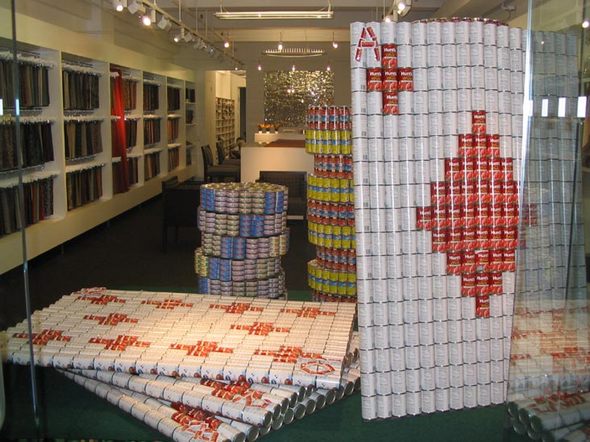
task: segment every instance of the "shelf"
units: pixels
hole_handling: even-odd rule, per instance
[[[163,147],[152,147],[154,148],[149,148],[144,150],[144,155],[146,155],[156,153],[163,151]]]

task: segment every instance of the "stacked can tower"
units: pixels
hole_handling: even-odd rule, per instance
[[[352,106],[359,329],[361,337],[362,413],[364,419],[396,417],[504,403],[509,362],[515,279],[515,254],[519,221],[524,224],[536,221],[519,213],[517,181],[520,171],[523,89],[523,32],[495,22],[475,19],[456,19],[399,23],[352,23],[351,28]]]
[[[286,225],[288,189],[283,186],[266,183],[210,183],[202,186],[200,191],[201,203],[199,207],[198,222],[201,233],[201,247],[195,250],[195,270],[199,277],[198,289],[200,293],[230,296],[248,296],[276,298],[286,295],[284,271],[281,266],[281,257],[288,252],[289,232]]]
[[[314,155],[314,173],[308,176],[308,223],[309,241],[317,247],[316,258],[308,263],[308,278],[314,300],[356,302],[356,260],[354,226],[354,191],[353,182],[350,108],[343,106],[310,106],[307,117],[306,142],[306,151]]]
[[[587,440],[590,436],[590,368],[588,356],[590,352],[588,304],[581,202],[580,122],[586,117],[585,97],[578,98],[579,87],[578,66],[578,40],[574,34],[543,32],[531,32],[531,77],[530,100],[532,104],[527,135],[529,143],[523,174],[522,199],[536,209],[529,214],[536,219],[536,224],[520,231],[523,239],[518,252],[517,291],[515,302],[511,354],[510,383],[508,394],[510,419],[514,430],[536,440]]]

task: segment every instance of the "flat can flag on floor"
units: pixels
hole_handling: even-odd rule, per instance
[[[325,304],[320,303],[256,299],[238,302],[233,298],[177,293],[126,291],[92,288],[70,294],[48,307],[32,314],[35,365],[69,369],[107,370],[137,374],[153,374],[272,384],[286,384],[334,388],[340,386],[343,371],[351,361],[350,348],[355,306],[341,303]],[[29,364],[27,327],[24,321],[0,334],[0,351],[3,360],[19,364]]]

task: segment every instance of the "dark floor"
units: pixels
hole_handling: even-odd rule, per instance
[[[193,253],[199,241],[199,232],[192,228],[179,228],[178,242],[174,243],[174,230],[169,229],[167,253],[163,253],[161,245],[161,198],[155,198],[138,207],[51,251],[31,261],[29,265],[30,290],[33,310],[43,308],[64,295],[83,287],[105,286],[109,288],[130,289],[169,290],[197,292],[197,277],[194,271]],[[314,257],[315,249],[307,240],[307,229],[304,221],[289,221],[290,235],[290,250],[283,260],[288,290],[308,290],[306,262]],[[22,267],[0,276],[0,329],[24,319],[25,315]]]

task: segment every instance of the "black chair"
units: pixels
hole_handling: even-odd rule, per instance
[[[221,181],[240,182],[240,166],[222,164],[214,165],[213,160],[213,155],[209,145],[201,146],[203,156],[204,172],[205,182]]]
[[[241,167],[241,164],[240,159],[232,159],[225,155],[225,152],[221,141],[216,142],[216,149],[218,158],[218,162],[220,165],[233,166]]]
[[[289,215],[302,216],[305,220],[307,212],[307,195],[306,172],[280,171],[260,171],[258,181],[282,185],[288,187],[288,205],[287,214]]]
[[[163,209],[162,214],[162,249],[165,253],[167,249],[167,235],[169,227],[174,227],[175,231],[175,241],[178,242],[178,227],[189,227],[194,228],[198,227],[198,208],[200,201],[200,190],[201,182],[195,181],[186,181],[179,184],[176,176],[162,182]]]

